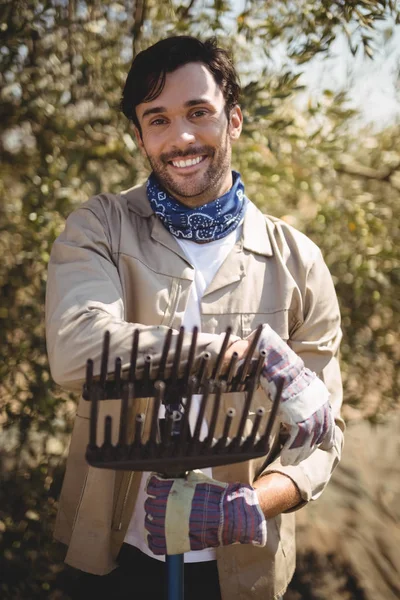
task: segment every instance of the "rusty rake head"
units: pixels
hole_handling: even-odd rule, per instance
[[[266,410],[261,405],[255,411],[251,428],[246,427],[254,394],[257,387],[264,358],[263,354],[254,360],[254,353],[261,330],[257,332],[242,365],[237,369],[237,357],[233,357],[227,370],[222,371],[222,363],[230,333],[228,329],[220,352],[209,376],[209,358],[203,357],[196,375],[192,374],[197,331],[193,333],[191,348],[183,377],[179,379],[179,365],[183,334],[183,328],[178,337],[171,374],[164,380],[166,362],[171,342],[171,334],[167,335],[160,363],[156,371],[156,379],[151,379],[152,368],[145,366],[141,379],[135,380],[135,362],[137,355],[139,335],[135,332],[131,366],[127,380],[122,380],[120,365],[117,361],[113,382],[107,388],[107,375],[108,349],[107,342],[103,351],[101,376],[98,381],[94,381],[89,367],[85,390],[87,399],[91,400],[90,437],[85,458],[91,466],[119,470],[154,471],[173,474],[195,469],[234,463],[265,455],[269,449],[271,432],[276,416],[283,384],[279,385],[266,425],[261,426]],[[109,415],[105,417],[103,442],[98,444],[98,421],[99,403],[109,394],[114,398],[121,398],[118,440],[116,444],[112,444],[112,419]],[[236,411],[231,407],[222,415],[221,395],[229,391],[244,391],[244,401],[241,415],[236,420]],[[148,433],[144,437],[145,414],[135,412],[135,399],[141,397],[152,397]],[[199,409],[194,426],[190,426],[189,417],[196,393],[201,395]],[[212,403],[207,435],[201,439],[201,429],[208,403]],[[134,419],[134,436],[128,434],[128,418]],[[160,404],[166,404],[165,419],[159,420]],[[216,438],[217,422],[221,435]]]
[[[120,470],[151,471],[166,473],[180,473],[190,470],[234,463],[265,455],[269,449],[271,431],[276,417],[282,386],[279,386],[266,424],[261,432],[261,422],[265,414],[265,408],[261,406],[256,409],[250,433],[244,434],[256,383],[255,379],[247,392],[236,431],[232,432],[232,423],[236,415],[235,409],[229,408],[223,416],[222,436],[216,438],[215,432],[221,409],[221,395],[226,391],[226,384],[222,381],[216,382],[208,380],[201,398],[199,412],[192,432],[189,422],[190,409],[197,384],[196,377],[191,377],[186,391],[183,410],[167,410],[162,428],[158,418],[160,406],[164,401],[165,385],[161,380],[155,384],[156,393],[152,402],[150,432],[146,441],[143,435],[145,417],[143,413],[135,413],[134,418],[134,430],[133,439],[128,439],[128,420],[129,402],[135,399],[133,384],[128,385],[122,399],[118,439],[116,445],[111,442],[112,418],[106,415],[104,423],[104,437],[101,446],[97,442],[98,411],[99,401],[97,392],[91,397],[90,438],[85,457],[90,465],[97,467]],[[207,436],[201,439],[200,434],[207,404],[213,401]]]

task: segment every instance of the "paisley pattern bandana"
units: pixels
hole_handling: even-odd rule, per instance
[[[221,197],[202,206],[191,208],[186,206],[175,199],[163,189],[152,172],[147,182],[147,195],[151,206],[154,212],[160,219],[168,231],[176,237],[194,241],[199,243],[213,241],[223,238],[236,228],[242,221],[248,201],[244,193],[244,186],[238,172],[232,171],[233,184],[231,189]]]

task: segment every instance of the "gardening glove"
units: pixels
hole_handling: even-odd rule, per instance
[[[145,528],[149,534],[147,540],[150,550],[157,555],[169,555],[180,554],[190,551],[239,543],[265,546],[267,537],[266,519],[260,507],[255,489],[245,484],[220,482],[208,477],[199,471],[194,471],[179,479],[165,478],[153,473],[149,477],[146,490],[148,495],[145,505]]]
[[[317,376],[305,366],[303,361],[280,337],[269,325],[264,325],[258,348],[266,352],[265,362],[260,377],[260,383],[265,392],[273,398],[276,393],[276,385],[280,377],[284,379],[283,389],[278,411],[278,417],[288,435],[281,451],[281,461],[283,465],[295,465],[307,458],[318,446],[327,451],[333,446],[335,438],[335,424],[329,401],[329,393],[325,385]]]

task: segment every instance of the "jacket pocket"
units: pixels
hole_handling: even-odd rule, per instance
[[[286,558],[291,558],[295,551],[295,519],[293,513],[289,513],[276,516],[272,520],[275,533],[280,546],[281,546],[283,554]]]
[[[57,528],[64,539],[70,536],[74,527],[84,494],[87,482],[89,467],[85,459],[85,452],[89,437],[89,420],[76,414],[74,428],[71,439],[70,447],[62,489],[59,501]]]
[[[171,283],[169,301],[162,320],[161,325],[164,325],[168,327],[172,327],[174,319],[176,314],[179,301],[180,297],[181,287],[180,279],[174,278]]]
[[[269,324],[272,329],[284,340],[286,341],[290,338],[291,322],[291,311],[287,309],[285,310],[278,310],[273,312],[263,313],[243,313],[241,316],[241,320],[242,338],[246,338],[248,336],[261,324]]]

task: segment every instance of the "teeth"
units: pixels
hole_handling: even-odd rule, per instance
[[[177,161],[172,161],[173,166],[180,168],[182,168],[192,166],[198,164],[202,159],[202,157],[198,157],[194,159],[183,160]]]

